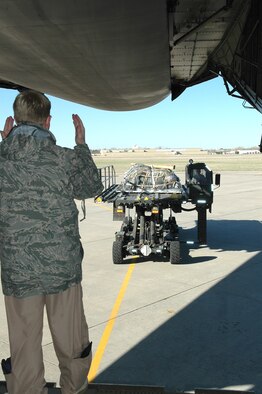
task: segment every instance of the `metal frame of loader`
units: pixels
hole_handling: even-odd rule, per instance
[[[191,159],[185,170],[185,185],[181,185],[173,170],[169,170],[168,174],[176,177],[175,187],[168,188],[166,183],[165,188],[157,187],[155,182],[148,187],[147,186],[141,187],[137,183],[129,181],[127,176],[121,185],[115,184],[103,191],[95,200],[97,202],[109,202],[113,203],[113,220],[120,220],[122,223],[120,230],[115,233],[115,240],[112,247],[112,256],[114,265],[123,263],[125,257],[135,255],[148,256],[152,254],[165,257],[169,259],[171,264],[178,264],[181,262],[180,253],[180,248],[179,229],[174,214],[184,211],[189,211],[196,210],[198,217],[197,223],[198,233],[198,243],[201,245],[206,244],[207,218],[207,209],[211,212],[211,208],[213,201],[213,172],[207,167],[205,163],[195,163]],[[194,207],[187,209],[182,206],[189,201]],[[220,185],[220,177],[218,173],[216,176],[216,185]],[[164,218],[164,210],[169,210],[169,215],[167,219]],[[151,166],[153,173],[161,168]],[[148,168],[150,166],[140,165]]]

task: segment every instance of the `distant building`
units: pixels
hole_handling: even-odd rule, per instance
[[[108,150],[106,149],[101,149],[100,152],[101,155],[104,156],[108,153]]]
[[[232,150],[226,149],[220,148],[222,149],[216,150],[212,149],[207,151],[209,154],[226,155],[232,155],[237,154],[241,155],[246,154],[258,154],[261,152],[257,149],[234,149]]]
[[[251,154],[260,154],[260,151],[258,149],[254,149],[246,150],[238,149],[240,150],[236,150],[235,153],[236,154],[244,155]]]

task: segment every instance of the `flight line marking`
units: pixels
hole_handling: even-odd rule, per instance
[[[108,211],[112,211],[112,208],[110,208],[106,206],[101,204],[95,203],[95,206],[103,209]]]
[[[112,331],[114,326],[115,320],[117,316],[129,282],[133,271],[135,267],[135,265],[133,262],[129,267],[117,297],[115,303],[108,321],[103,333],[97,349],[93,359],[90,370],[88,376],[88,381],[91,382],[95,379],[103,355],[108,342]]]

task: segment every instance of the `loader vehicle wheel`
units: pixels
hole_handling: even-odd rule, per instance
[[[180,242],[178,241],[171,241],[170,244],[170,263],[173,264],[179,264],[181,262],[180,257]]]
[[[119,264],[123,263],[123,256],[124,258],[123,251],[123,241],[119,240],[117,240],[113,242],[112,252],[113,262],[115,264]]]

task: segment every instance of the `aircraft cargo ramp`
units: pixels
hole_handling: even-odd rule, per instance
[[[130,385],[128,386],[124,385],[104,384],[89,384],[88,388],[80,393],[78,394],[165,394],[164,388],[155,386],[134,386]],[[56,385],[50,382],[48,385],[48,394],[61,394],[61,389],[54,387]],[[0,382],[0,394],[6,394],[6,387],[5,382]]]
[[[112,243],[121,223],[113,221],[112,205],[105,203],[97,204],[91,199],[86,201],[86,220],[79,223],[82,243],[85,253],[83,265],[83,300],[93,347],[92,377],[86,394],[159,394],[189,393],[206,394],[228,394],[228,390],[233,390],[233,394],[252,392],[262,394],[262,316],[261,311],[262,295],[261,291],[262,263],[261,243],[262,237],[262,169],[251,172],[225,172],[221,174],[221,187],[215,191],[212,213],[208,213],[207,228],[207,246],[198,247],[182,244],[182,262],[174,265],[167,261],[142,257],[126,259],[122,264],[112,264]],[[48,326],[45,319],[42,344],[43,348],[46,382],[55,382],[59,388],[59,369]],[[181,230],[181,240],[196,236],[195,212],[177,213],[177,223]],[[10,357],[3,295],[0,299],[0,358]],[[59,390],[51,387],[48,394],[58,394]],[[0,370],[0,380],[4,381],[4,376]],[[206,391],[196,391],[204,387]],[[80,220],[83,215],[80,208]]]
[[[167,393],[163,387],[151,386],[145,386],[125,385],[103,384],[89,384],[89,388],[78,394],[183,394],[185,393],[173,392],[169,392]],[[249,392],[230,390],[204,389],[195,389],[191,394],[254,394],[254,392]],[[61,390],[55,387],[55,384],[49,382],[48,387],[48,394],[61,394]],[[6,394],[6,387],[5,382],[0,382],[0,394]]]

